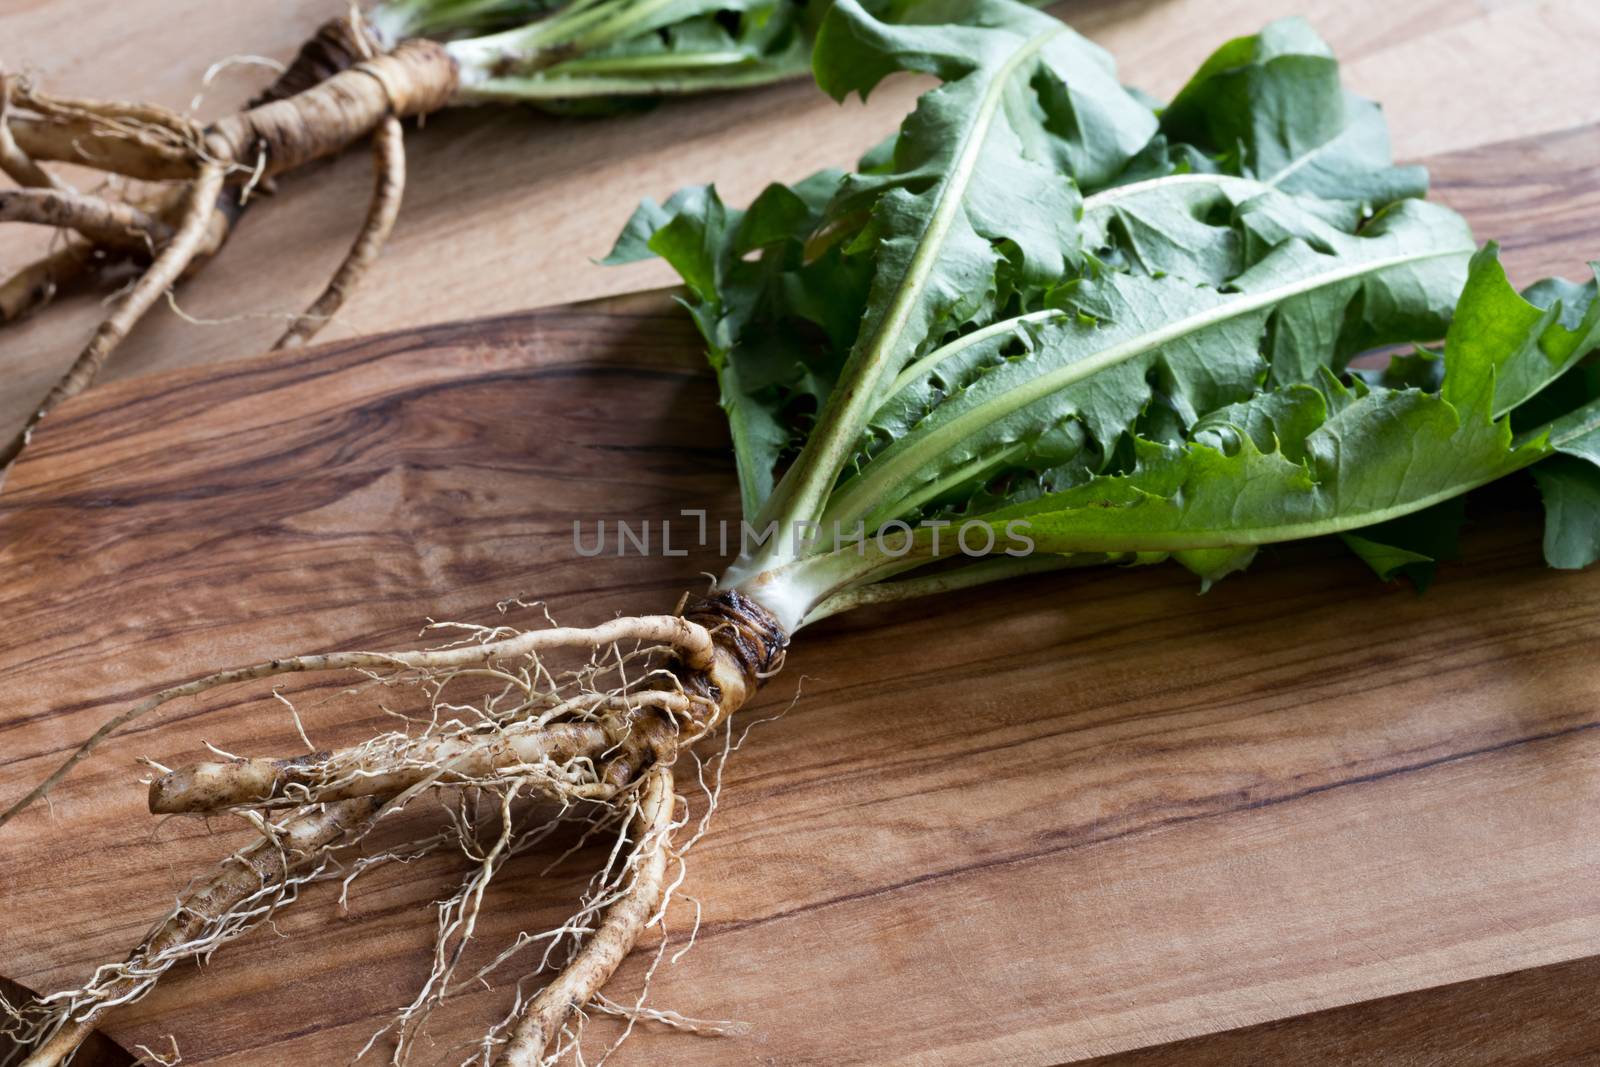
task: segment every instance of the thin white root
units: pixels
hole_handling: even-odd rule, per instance
[[[429,973],[414,998],[387,1026],[373,1035],[356,1059],[363,1057],[384,1033],[394,1030],[397,1036],[390,1063],[405,1064],[416,1041],[421,1037],[434,1009],[452,993],[451,981],[472,940],[490,882],[512,855],[546,836],[555,826],[554,820],[528,833],[519,832],[511,809],[522,784],[514,782],[498,794],[498,830],[487,849],[479,842],[473,819],[467,814],[465,802],[453,817],[452,836],[473,863],[474,870],[455,894],[439,903],[433,963]]]
[[[167,1039],[172,1051],[159,1053],[146,1045],[140,1044],[135,1046],[134,1051],[141,1055],[132,1067],[178,1067],[182,1062],[182,1056],[175,1035],[168,1034]]]
[[[716,649],[706,628],[677,616],[647,616],[619,619],[588,629],[561,627],[523,632],[485,643],[437,650],[400,653],[352,652],[302,656],[222,671],[160,692],[106,722],[40,784],[0,814],[0,827],[45,795],[78,764],[116,731],[175,699],[196,695],[219,687],[288,673],[354,670],[453,670],[575,647],[602,648],[624,642],[665,646],[694,671],[710,668]]]
[[[53,1067],[66,1062],[107,1010],[143,998],[173,965],[187,959],[204,959],[220,946],[246,932],[295,899],[300,886],[317,879],[327,866],[333,849],[364,833],[385,804],[380,798],[363,798],[301,810],[276,824],[257,819],[262,838],[224,860],[209,878],[187,888],[170,911],[123,962],[101,966],[83,987],[51,994],[19,1011],[12,1011],[5,1028],[20,1044],[37,1046],[23,1067]]]
[[[0,450],[0,468],[5,468],[21,452],[38,423],[62,402],[87,388],[95,380],[111,353],[144,314],[179,277],[203,243],[224,178],[223,168],[208,164],[191,185],[183,218],[172,239],[156,256],[145,274],[123,295],[64,377],[52,388],[18,434]]]
[[[686,1016],[676,1011],[641,1007],[615,1003],[602,993],[596,995],[591,1002],[592,1009],[602,1013],[626,1019],[633,1023],[645,1022],[688,1033],[710,1036],[739,1036],[748,1034],[751,1029],[750,1024],[733,1020],[705,1019]]]
[[[380,253],[394,227],[403,197],[406,176],[403,131],[399,120],[391,115],[378,126],[373,135],[375,186],[367,214],[356,240],[325,289],[306,311],[297,317],[275,344],[275,350],[305,345],[333,318]]]
[[[670,832],[675,801],[671,768],[657,765],[647,773],[632,828],[637,844],[636,863],[626,889],[610,904],[600,925],[563,970],[527,1005],[495,1063],[497,1067],[540,1067],[547,1062],[546,1049],[561,1033],[571,1015],[587,1004],[621,964],[657,911],[666,892]]]

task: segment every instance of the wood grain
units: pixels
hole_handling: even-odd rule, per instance
[[[1405,1049],[1337,1020],[1378,1018],[1440,1048],[1472,1036],[1450,1016],[1369,1003],[1519,970],[1582,982],[1561,965],[1600,954],[1600,848],[1591,829],[1600,793],[1600,688],[1592,669],[1600,573],[1555,574],[1540,565],[1532,494],[1507,489],[1478,501],[1467,555],[1424,597],[1372,581],[1361,565],[1324,543],[1281,548],[1202,598],[1178,569],[1082,573],[833,620],[808,631],[747,718],[783,717],[759,727],[731,765],[715,830],[692,855],[686,888],[705,908],[696,949],[655,981],[657,1005],[748,1024],[745,1036],[715,1040],[637,1033],[614,1063],[1065,1063],[1230,1031],[1234,1062],[1303,1062],[1291,1050]],[[62,410],[0,498],[0,610],[10,622],[1,660],[0,800],[18,794],[100,719],[162,683],[220,664],[315,647],[404,647],[426,616],[486,621],[506,595],[542,596],[565,622],[667,607],[714,559],[575,558],[573,519],[670,519],[684,507],[736,513],[724,434],[689,325],[662,293],[373,338],[110,386]],[[291,753],[298,747],[289,719],[260,687],[177,708],[108,747],[42,808],[0,835],[0,972],[39,989],[73,981],[129,944],[191,874],[242,839],[231,827],[145,816],[133,758],[194,759],[204,739],[232,752]],[[189,971],[110,1024],[125,1046],[175,1032],[189,1064],[338,1063],[400,1005],[425,969],[435,901],[463,870],[443,858],[370,876],[343,917],[322,890],[197,973]],[[1442,196],[1490,222],[1524,202],[1534,234],[1511,249],[1520,276],[1563,265],[1591,221],[1597,181],[1587,138],[1559,135],[1433,158]],[[587,873],[582,857],[545,876],[535,858],[513,867],[491,897],[483,950],[559,919]],[[288,686],[319,745],[356,740],[380,719],[371,701],[297,683]],[[464,995],[439,1021],[439,1041],[475,1033],[507,1004],[500,988]],[[1551,1049],[1600,1044],[1600,1022],[1571,1012],[1550,1028]],[[1374,1015],[1312,1017],[1319,1044],[1295,1046],[1295,1027],[1250,1028],[1359,1003]],[[617,992],[636,992],[643,966],[626,966]]]
[[[1589,1067],[1596,1062],[1595,1015],[1592,992],[1600,977],[1600,956],[1444,986],[1128,1053],[1081,1061],[1078,1067],[1231,1067],[1263,1061],[1262,1050],[1270,1049],[1280,1063],[1341,1065],[1345,1067],[1383,1067],[1394,1064],[1464,1067]]]
[[[805,84],[672,103],[656,112],[601,121],[558,120],[515,109],[484,109],[439,115],[410,135],[407,202],[385,254],[328,332],[329,339],[596,297],[668,283],[659,263],[623,269],[594,266],[640,196],[663,197],[682,185],[714,180],[732,202],[746,202],[773,178],[794,179],[822,166],[847,165],[900,120],[918,86],[904,79],[883,87],[868,105],[835,106]],[[1312,20],[1344,59],[1351,86],[1385,102],[1400,155],[1410,158],[1600,122],[1600,17],[1590,0],[1068,0],[1054,9],[1116,54],[1126,80],[1169,96],[1210,51],[1229,36],[1256,31],[1269,18],[1298,13]],[[270,5],[204,0],[123,0],[109,13],[101,0],[12,0],[0,3],[4,63],[32,72],[46,87],[83,95],[145,98],[174,107],[187,107],[209,65],[225,56],[256,55],[286,59],[319,22],[342,9],[341,0],[280,0]],[[119,352],[107,375],[111,380],[265,351],[291,315],[312,300],[349,246],[370,190],[368,153],[355,152],[284,181],[280,193],[252,208],[222,256],[179,292],[179,306],[201,325],[159,307]],[[7,366],[7,387],[0,390],[0,436],[11,430],[77,353],[103,309],[87,296],[0,333],[0,365]],[[207,91],[197,113],[212,117],[236,106],[269,76],[257,66],[223,70]],[[0,234],[0,268],[14,268],[36,254],[44,237],[15,227]]]
[[[1426,597],[1374,583],[1362,567],[1323,544],[1281,549],[1204,597],[1175,570],[1074,575],[831,621],[808,632],[748,718],[768,718],[732,763],[714,831],[692,855],[686,889],[706,906],[697,947],[654,985],[657,1006],[748,1023],[745,1036],[710,1041],[646,1030],[616,1055],[615,1064],[1120,1063],[1579,1064],[1600,1045],[1591,993],[1600,946],[1600,850],[1591,831],[1600,790],[1600,688],[1592,669],[1600,575],[1553,574],[1539,566],[1533,500],[1511,491],[1480,501],[1467,554]],[[225,663],[312,648],[406,647],[429,616],[488,621],[504,596],[544,597],[564,622],[667,607],[716,559],[574,558],[572,519],[673,518],[682,507],[736,513],[726,441],[690,327],[659,293],[349,341],[290,356],[197,366],[259,349],[278,321],[196,328],[166,314],[141,331],[119,374],[188,368],[110,386],[61,410],[1,494],[0,804],[20,793],[102,718],[162,684]],[[653,117],[584,125],[489,112],[445,117],[414,137],[413,195],[392,249],[346,327],[404,326],[647,285],[662,275],[588,268],[636,196],[715,176],[738,201],[770,177],[849,160],[906,107],[906,83],[864,107],[832,108],[799,86],[690,103]],[[1353,83],[1386,99],[1401,153],[1433,167],[1438,195],[1505,243],[1515,276],[1578,272],[1600,249],[1600,95],[1593,86],[1594,9],[1583,2],[1088,0],[1071,6],[1079,25],[1117,50],[1129,78],[1165,93],[1220,39],[1292,9],[1308,13],[1347,58]],[[40,990],[74,982],[133,943],[189,877],[244,839],[232,827],[146,816],[135,757],[198,758],[202,741],[262,755],[297,751],[293,725],[262,686],[175,708],[106,748],[41,809],[0,835],[0,974]],[[444,858],[372,874],[340,916],[326,887],[201,970],[190,969],[110,1026],[124,1047],[177,1035],[187,1064],[343,1063],[425,973],[434,902],[464,873]],[[224,5],[127,3],[117,27],[70,0],[8,7],[0,36],[54,84],[184,103],[205,64],[231,51],[287,52],[327,5],[286,0],[269,20]],[[366,162],[345,158],[284,187],[182,301],[203,316],[296,305],[340,255]],[[513,866],[492,894],[483,951],[565,916],[592,856],[544,875],[538,856]],[[0,335],[0,357],[41,383],[91,318],[84,304]],[[297,682],[288,687],[319,744],[355,741],[381,720],[373,703]],[[438,1019],[439,1050],[497,1017],[510,996],[504,987],[465,995]],[[250,80],[235,74],[207,102],[219,109]],[[637,991],[643,961],[632,960],[617,991]],[[27,401],[8,387],[0,418]]]

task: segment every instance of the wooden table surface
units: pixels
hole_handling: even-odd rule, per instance
[[[747,1023],[745,1036],[711,1040],[644,1031],[615,1063],[1167,1064],[1584,1064],[1600,1060],[1600,842],[1592,831],[1600,789],[1599,577],[1543,571],[1526,499],[1480,514],[1467,551],[1425,598],[1378,584],[1327,545],[1286,548],[1202,598],[1176,569],[1069,576],[953,599],[904,619],[880,612],[819,625],[751,714],[780,712],[732,763],[714,832],[695,853],[687,887],[706,907],[699,945],[655,984],[659,1006]],[[207,368],[261,348],[277,321],[194,326],[163,310],[129,346],[112,377],[194,368],[111,385],[61,410],[0,496],[0,679],[0,802],[43,774],[69,740],[141,693],[214,664],[313,647],[403,646],[428,615],[487,619],[504,595],[545,596],[565,622],[662,607],[711,560],[573,560],[573,515],[666,516],[687,505],[732,513],[731,476],[692,334],[660,295],[331,345],[302,355]],[[585,124],[494,112],[444,117],[413,137],[412,193],[391,250],[332,337],[595,296],[664,281],[660,271],[593,268],[635,197],[714,177],[736,202],[776,177],[847,161],[897,119],[913,89],[902,84],[863,107],[834,108],[800,85],[680,105],[648,117]],[[1386,101],[1400,154],[1433,166],[1439,195],[1505,244],[1514,274],[1576,273],[1600,243],[1600,10],[1586,0],[1216,1],[1075,4],[1079,24],[1118,52],[1127,79],[1165,94],[1221,39],[1291,10],[1309,14],[1346,59],[1351,84]],[[193,872],[241,839],[225,827],[147,818],[132,758],[192,759],[202,738],[229,750],[293,751],[292,727],[258,691],[184,707],[106,749],[44,809],[0,833],[0,976],[50,989],[123,950]],[[341,921],[324,893],[222,953],[204,974],[186,973],[110,1026],[126,1046],[176,1033],[188,1063],[341,1063],[419,979],[437,899],[461,868],[443,861],[374,877]],[[210,60],[234,52],[286,55],[326,4],[229,5],[120,4],[115,24],[89,3],[14,4],[0,21],[4,51],[62,89],[184,102]],[[345,158],[286,184],[179,300],[194,317],[271,313],[302,303],[341,251],[366,179],[364,160]],[[0,335],[0,362],[23,368],[0,397],[0,417],[13,421],[90,326],[86,300]],[[489,942],[555,918],[587,872],[532,865],[505,881],[486,924]],[[471,1032],[503,1006],[504,989],[464,996],[441,1021],[447,1037]],[[371,709],[312,717],[318,742],[351,741],[374,723]],[[248,92],[241,73],[224,76],[207,109]],[[470,174],[441,170],[471,151]]]

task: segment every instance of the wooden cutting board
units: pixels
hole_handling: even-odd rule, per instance
[[[1558,574],[1541,566],[1531,498],[1508,492],[1478,506],[1464,564],[1448,566],[1427,596],[1381,583],[1331,544],[1282,547],[1203,597],[1177,567],[1073,573],[837,619],[808,630],[745,719],[767,719],[730,762],[713,831],[691,854],[684,890],[704,907],[695,949],[654,977],[655,1006],[745,1024],[737,1037],[704,1038],[643,1028],[613,1058],[615,1064],[1064,1063],[1138,1064],[1593,1063],[1600,1036],[1592,992],[1600,973],[1600,573]],[[312,649],[411,646],[427,617],[490,622],[504,597],[543,598],[563,623],[669,608],[716,558],[576,557],[572,521],[667,519],[690,507],[735,516],[734,484],[714,392],[686,317],[659,292],[396,334],[103,387],[51,417],[0,497],[0,804],[17,797],[101,720],[163,684],[223,665]],[[173,764],[203,756],[202,742],[253,755],[298,752],[293,724],[263,686],[177,706],[106,747],[42,806],[0,832],[0,974],[41,991],[77,981],[133,944],[189,878],[246,839],[233,825],[148,817],[136,756]],[[328,886],[109,1022],[123,1047],[177,1040],[186,1064],[344,1063],[425,974],[437,901],[464,876],[463,861],[441,857],[363,878],[342,915]],[[1600,137],[1590,128],[1432,158],[1441,196],[1508,241],[1511,268],[1524,280],[1600,252]],[[546,873],[540,855],[514,862],[489,894],[482,951],[561,920],[587,876],[592,853]],[[319,745],[359,740],[382,719],[375,705],[297,680],[286,686]],[[465,994],[438,1017],[426,1063],[501,1015],[511,992],[504,986]],[[628,962],[613,992],[637,992],[643,956]],[[687,904],[670,917],[680,945],[694,923]]]

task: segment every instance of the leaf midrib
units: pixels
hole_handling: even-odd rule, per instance
[[[892,398],[940,363],[971,346],[997,335],[1016,331],[1026,324],[1064,317],[1066,313],[1058,308],[1024,314],[1003,320],[960,337],[929,353],[904,369],[896,378],[888,392],[888,398]],[[1265,192],[1268,187],[1259,181],[1226,175],[1198,174],[1164,176],[1106,190],[1085,198],[1082,217],[1085,221],[1100,211],[1109,211],[1121,200],[1157,189],[1188,185],[1209,185],[1222,189],[1232,186],[1244,186],[1256,192]]]
[[[1227,321],[1271,307],[1296,296],[1395,267],[1435,259],[1467,255],[1463,249],[1434,249],[1366,261],[1255,294],[1246,294],[1112,346],[1027,381],[984,402],[920,436],[902,439],[910,444],[898,454],[882,453],[827,508],[822,521],[849,523],[867,513],[873,499],[887,499],[906,478],[988,424],[1011,415],[1022,408],[1101,371]]]
[[[1524,454],[1514,450],[1507,453],[1508,463],[1480,477],[1461,480],[1433,493],[1397,504],[1315,520],[1221,531],[1213,529],[1188,533],[1174,530],[1168,533],[1141,531],[1087,534],[1081,542],[1073,541],[1071,549],[1054,549],[1050,551],[1110,551],[1104,546],[1115,545],[1118,551],[1183,551],[1193,549],[1240,547],[1304,539],[1367,528],[1432,507],[1495,481],[1544,457],[1536,449]]]
[[[1161,176],[1103,190],[1086,198],[1083,205],[1083,217],[1087,218],[1096,212],[1114,207],[1119,201],[1144,194],[1155,189],[1177,187],[1189,185],[1210,185],[1220,189],[1238,187],[1258,193],[1268,191],[1273,186],[1255,179],[1222,174],[1188,173]]]
[[[759,522],[808,520],[822,510],[826,497],[873,409],[877,386],[936,265],[951,226],[962,205],[1006,89],[1016,72],[1055,38],[1067,32],[1066,25],[1057,25],[1026,40],[1005,62],[990,81],[974,120],[966,130],[956,164],[942,181],[936,208],[880,325],[869,344],[853,353],[828,406],[786,479],[795,486],[786,493],[781,485],[762,511]]]

